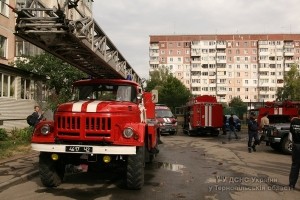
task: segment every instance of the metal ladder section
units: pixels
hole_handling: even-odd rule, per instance
[[[38,0],[33,0],[30,6],[14,10],[17,14],[15,33],[18,36],[61,59],[73,66],[96,78],[117,79],[130,79],[141,84],[141,79],[106,35],[103,31],[93,19],[93,18],[85,16],[74,6],[73,1],[67,0],[63,6],[58,5],[58,8],[47,8]],[[80,15],[79,20],[68,20],[65,13],[70,9],[75,9]]]

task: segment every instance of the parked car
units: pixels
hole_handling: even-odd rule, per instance
[[[240,130],[241,132],[241,121],[238,116],[234,115],[233,116],[235,124],[235,130],[239,132]],[[232,116],[230,115],[225,115],[227,119],[226,122],[226,131],[230,131],[229,122],[229,118]]]

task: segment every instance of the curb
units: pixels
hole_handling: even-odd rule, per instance
[[[21,177],[16,177],[8,181],[1,183],[0,184],[0,192],[1,192],[6,189],[10,187],[27,181],[39,175],[39,170],[36,169],[34,170],[33,171],[26,174],[19,176]]]

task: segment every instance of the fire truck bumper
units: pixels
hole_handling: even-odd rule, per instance
[[[74,145],[54,144],[41,144],[33,143],[31,144],[32,150],[43,152],[67,153],[96,154],[106,154],[125,155],[132,155],[136,154],[136,146],[104,146]]]

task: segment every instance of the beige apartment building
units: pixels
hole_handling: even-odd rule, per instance
[[[239,97],[245,102],[259,102],[272,101],[276,99],[276,92],[278,88],[283,87],[284,83],[284,74],[289,71],[292,64],[296,64],[299,69],[300,47],[300,34],[238,34],[234,35],[150,35],[150,42],[149,52],[150,62],[150,73],[155,70],[161,68],[166,68],[188,88],[190,89],[193,95],[215,95],[220,102],[228,102],[234,97]]]

